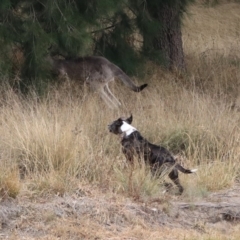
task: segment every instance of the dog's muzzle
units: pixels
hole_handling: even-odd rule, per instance
[[[107,126],[109,127],[108,128],[109,132],[110,132],[117,135],[118,134],[120,134],[118,129],[112,124]]]
[[[111,125],[108,125],[108,128],[109,132],[112,132]]]

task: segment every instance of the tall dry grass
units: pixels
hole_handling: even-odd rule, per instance
[[[150,85],[147,89],[137,95],[118,83],[111,86],[122,103],[122,108],[112,110],[107,108],[98,95],[78,86],[71,86],[67,84],[57,88],[51,88],[45,98],[39,99],[33,91],[32,95],[26,98],[20,96],[7,87],[2,87],[0,117],[0,131],[1,137],[0,144],[1,156],[0,181],[1,197],[9,196],[14,197],[23,191],[33,195],[53,193],[62,195],[66,192],[72,191],[78,186],[79,182],[94,185],[105,191],[114,192],[139,199],[160,196],[162,195],[161,183],[164,178],[158,179],[152,177],[147,166],[129,169],[120,148],[119,139],[108,132],[107,125],[118,117],[133,114],[133,125],[151,142],[165,146],[175,154],[179,154],[179,161],[186,167],[199,169],[197,175],[180,176],[188,196],[204,194],[208,191],[214,191],[231,186],[240,175],[240,121],[239,112],[232,105],[239,95],[237,86],[239,78],[239,42],[237,37],[239,5],[233,3],[226,5],[231,14],[226,13],[220,6],[216,8],[205,8],[194,5],[190,10],[190,14],[185,18],[183,35],[184,45],[188,67],[188,73],[179,75],[170,73],[150,64],[147,69],[145,80]]]
[[[24,182],[28,190],[34,194],[53,192],[61,195],[76,188],[79,182],[95,184],[101,188],[137,198],[144,198],[154,196],[161,196],[160,180],[152,178],[149,169],[138,167],[133,170],[129,169],[121,150],[118,137],[110,134],[106,125],[120,116],[133,114],[133,123],[151,142],[165,146],[183,159],[182,164],[190,168],[199,167],[199,172],[197,176],[179,176],[190,190],[193,183],[196,189],[217,190],[231,185],[238,176],[240,167],[239,160],[239,113],[231,109],[225,100],[216,100],[209,95],[201,94],[194,90],[188,90],[181,85],[171,81],[171,75],[165,74],[164,79],[157,79],[164,72],[159,72],[149,80],[149,88],[139,94],[134,94],[127,90],[123,86],[115,85],[113,89],[121,88],[117,96],[124,101],[122,108],[114,110],[108,109],[97,95],[86,90],[81,94],[69,94],[71,88],[52,89],[47,98],[40,100],[34,94],[27,99],[21,98],[10,90],[6,89],[5,93],[6,97],[2,104],[0,116],[1,147],[1,171],[3,175],[11,169],[19,169],[19,178],[15,178],[16,186],[20,187],[19,182]],[[9,188],[9,193],[11,190],[12,182]],[[225,177],[219,180],[220,175]],[[8,172],[6,179],[10,177]]]
[[[185,15],[183,23],[183,43],[189,72],[188,84],[200,91],[204,90],[204,92],[220,98],[227,98],[228,102],[236,103],[240,107],[240,47],[239,31],[240,27],[240,17],[239,13],[240,9],[240,4],[232,1],[222,1],[225,3],[217,5],[214,7],[207,7],[197,4],[190,7],[187,14]]]

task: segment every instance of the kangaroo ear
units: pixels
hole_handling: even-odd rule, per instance
[[[126,122],[130,124],[132,123],[133,118],[132,113],[130,117],[126,119]]]

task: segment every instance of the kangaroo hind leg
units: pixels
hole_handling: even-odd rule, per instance
[[[116,103],[114,104],[118,104],[116,105],[121,106],[121,103],[119,101],[113,94],[110,90],[108,84],[108,83],[104,85],[104,89],[105,93],[110,97],[108,98],[112,98],[110,99]]]
[[[113,109],[116,108],[118,108],[118,105],[113,101],[112,100],[106,93],[102,87],[99,92],[100,94],[100,96],[105,102],[108,106],[109,107]]]
[[[105,87],[107,83],[105,82],[100,81],[98,80],[99,81],[90,82],[90,85],[93,91],[97,92],[101,95],[100,96],[108,106],[109,107],[113,109],[116,108],[118,108],[118,104],[109,96],[108,89],[106,91],[106,87]]]

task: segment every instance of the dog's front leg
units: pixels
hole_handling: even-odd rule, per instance
[[[134,191],[133,179],[134,165],[134,155],[129,149],[123,148],[123,152],[126,158],[126,160],[131,164],[128,164],[128,171],[127,171],[129,174],[128,179],[128,183],[129,191],[132,192]]]
[[[127,161],[133,165],[134,161],[134,157],[132,153],[129,149],[123,148],[123,152],[125,156]]]
[[[133,166],[134,160],[134,149],[132,147],[132,142],[128,140],[124,140],[123,142],[122,140],[122,151],[126,158],[128,162],[132,164]]]

